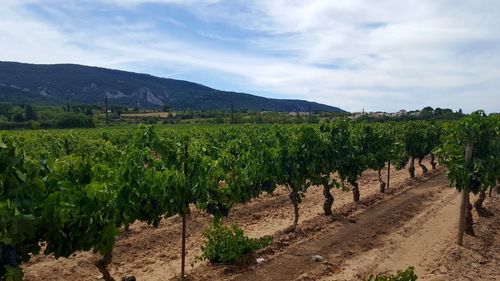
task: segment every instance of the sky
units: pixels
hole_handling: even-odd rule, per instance
[[[364,110],[393,112],[402,109],[413,110],[427,106],[458,109],[468,112],[479,109],[494,112],[500,112],[500,1],[494,0],[256,0],[0,0],[0,60],[50,64],[55,63],[74,63],[146,73],[162,77],[188,80],[222,90],[245,92],[275,98],[305,99],[339,107],[354,112]]]

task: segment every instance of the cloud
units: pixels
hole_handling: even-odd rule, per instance
[[[272,1],[160,0],[102,0],[84,4],[78,1],[8,1],[0,9],[0,37],[6,38],[0,46],[0,59],[42,63],[69,62],[103,66],[156,74],[175,73],[177,78],[192,80],[228,90],[243,90],[278,97],[301,98],[322,102],[354,111],[367,110],[395,111],[404,108],[413,109],[425,106],[460,108],[469,111],[480,108],[490,111],[500,111],[500,103],[497,93],[500,83],[500,35],[497,31],[500,27],[499,2],[480,0],[472,4],[466,1],[392,0],[374,2],[366,0],[332,1],[327,0],[305,1],[276,0]]]
[[[116,5],[128,6],[132,6],[144,4],[173,4],[191,6],[191,5],[210,4],[217,3],[221,1],[219,0],[104,0],[104,2],[107,2],[112,3]]]

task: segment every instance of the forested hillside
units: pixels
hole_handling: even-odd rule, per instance
[[[302,100],[280,99],[271,99],[244,93],[222,91],[214,89],[195,83],[187,81],[155,77],[150,75],[88,66],[69,64],[41,65],[10,62],[0,62],[0,98],[4,101],[13,103],[76,104],[103,104],[105,95],[107,95],[110,104],[123,106],[147,108],[160,108],[167,105],[176,110],[223,110],[230,111],[232,102],[234,110],[257,110],[291,112],[319,111],[326,112],[343,112],[340,108]]]

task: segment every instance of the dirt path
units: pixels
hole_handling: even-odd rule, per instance
[[[442,257],[455,234],[459,195],[454,189],[445,188],[446,182],[440,181],[438,182],[429,182],[429,184],[437,184],[434,188],[443,188],[437,192],[429,190],[431,194],[429,199],[420,202],[422,208],[420,213],[416,213],[397,230],[383,238],[384,243],[380,246],[356,256],[355,258],[346,261],[342,273],[334,278],[328,277],[320,280],[351,280],[363,278],[372,273],[393,273],[398,270],[405,269],[410,265],[415,267],[417,275],[422,276],[421,272],[426,272]],[[420,185],[415,188],[422,188]]]
[[[288,248],[268,262],[236,276],[230,280],[293,280],[297,279],[306,280],[315,280],[319,277],[339,271],[344,266],[344,262],[351,257],[358,256],[384,244],[386,236],[400,229],[409,221],[441,198],[440,192],[446,190],[447,182],[445,174],[441,174],[431,179],[401,193],[372,207],[355,217],[356,223],[345,222],[340,225],[330,225],[309,239]],[[322,262],[315,262],[311,260],[311,255],[320,255],[326,259]]]
[[[353,259],[347,261],[342,273],[334,277],[327,277],[318,279],[322,281],[345,280],[356,280],[375,272],[380,273],[393,273],[412,265],[420,280],[500,280],[500,225],[500,199],[497,195],[486,199],[485,207],[489,215],[485,217],[481,217],[474,211],[476,237],[465,236],[464,248],[455,244],[458,214],[459,194],[452,189],[444,189],[436,195],[439,199],[431,205],[426,210],[409,221],[398,231],[386,237],[384,245],[357,256]],[[473,195],[471,201],[476,200]]]
[[[473,213],[475,222],[474,226],[476,234],[474,237],[466,235],[464,239],[464,246],[462,247],[455,245],[453,237],[445,249],[440,258],[436,257],[435,262],[428,267],[421,273],[422,280],[436,281],[441,280],[455,280],[459,281],[482,280],[500,280],[500,197],[497,193],[493,198],[486,198],[485,207],[491,215],[483,217],[479,217],[476,212]]]

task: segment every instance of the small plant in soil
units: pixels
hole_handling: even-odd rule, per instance
[[[271,243],[272,239],[269,235],[261,238],[255,239],[245,236],[243,230],[235,224],[228,226],[222,225],[219,219],[215,219],[212,225],[207,228],[203,233],[203,237],[206,239],[202,247],[202,254],[196,258],[198,261],[207,260],[212,263],[219,264],[231,263],[235,262],[244,256],[266,247]]]
[[[418,278],[416,274],[414,272],[414,267],[410,266],[409,268],[404,271],[398,271],[396,275],[385,275],[379,274],[375,275],[371,274],[368,279],[365,279],[365,281],[416,281]]]

